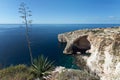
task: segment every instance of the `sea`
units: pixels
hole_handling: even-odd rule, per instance
[[[66,43],[63,44],[63,43],[58,42],[58,34],[59,34],[72,31],[85,29],[102,28],[113,27],[120,26],[120,24],[32,24],[29,28],[29,37],[31,42],[31,46],[34,59],[35,58],[42,54],[43,55],[46,57],[48,57],[49,60],[54,61],[54,65],[57,66],[63,66],[67,68],[77,68],[76,64],[74,64],[74,60],[75,60],[73,56],[71,55],[67,55],[63,54],[63,51],[65,47]],[[29,52],[25,35],[25,26],[21,24],[0,24],[0,67],[7,67],[13,65],[23,64],[30,65],[30,59]]]

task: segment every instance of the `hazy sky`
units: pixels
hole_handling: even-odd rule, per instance
[[[21,15],[18,13],[18,9],[21,2],[25,2],[30,9],[31,9],[32,13],[32,15],[33,23],[44,24],[76,24],[87,23],[85,24],[92,23],[90,24],[94,23],[98,24],[99,23],[120,23],[120,0],[0,0],[0,24],[9,23],[20,23],[22,22],[19,16]]]

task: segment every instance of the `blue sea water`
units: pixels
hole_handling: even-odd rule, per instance
[[[74,58],[72,56],[68,55],[64,55],[63,52],[65,45],[66,44],[63,44],[59,43],[57,38],[58,34],[62,33],[76,30],[81,29],[101,28],[109,27],[120,26],[120,24],[33,24],[29,29],[29,36],[31,41],[31,45],[33,54],[34,59],[35,58],[39,55],[42,54],[49,58],[50,60],[55,61],[55,65],[60,66],[64,66],[68,68],[73,68],[76,66],[73,63]],[[4,67],[8,66],[12,64],[12,65],[23,64],[30,64],[30,59],[27,44],[25,34],[25,27],[22,26],[18,24],[1,24],[0,27],[0,66]]]

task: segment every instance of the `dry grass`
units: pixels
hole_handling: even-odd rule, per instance
[[[87,72],[80,70],[69,69],[65,69],[60,73],[56,73],[54,74],[52,79],[50,80],[100,80],[99,77],[96,76],[92,74],[90,74]]]
[[[24,65],[19,65],[15,66],[11,66],[7,68],[0,70],[0,80],[32,80],[33,78],[32,74],[30,74],[30,71],[28,67]]]

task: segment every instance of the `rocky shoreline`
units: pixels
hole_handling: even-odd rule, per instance
[[[75,54],[77,66],[78,65],[83,68],[81,69],[88,70],[96,74],[102,79],[100,80],[120,80],[120,76],[119,78],[120,72],[120,27],[114,27],[112,28],[101,28],[93,29],[79,30],[71,32],[63,33],[64,34],[59,34],[58,37],[59,42],[63,43],[67,43],[67,44],[63,52],[65,54]]]

